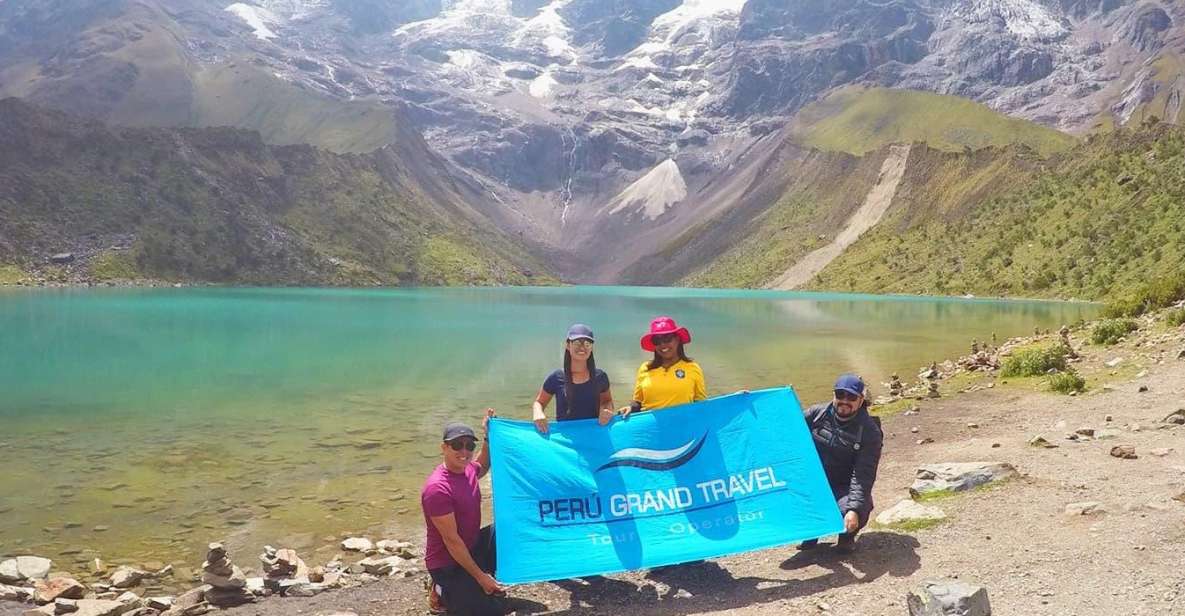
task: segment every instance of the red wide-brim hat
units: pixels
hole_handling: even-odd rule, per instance
[[[650,337],[657,335],[676,334],[683,344],[688,344],[691,340],[690,332],[685,327],[679,327],[675,321],[671,318],[666,316],[656,317],[651,323],[649,332],[641,337],[640,342],[642,349],[652,353],[655,349],[655,346]]]

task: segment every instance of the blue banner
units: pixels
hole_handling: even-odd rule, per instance
[[[550,423],[550,434],[541,436],[530,422],[493,419],[490,428],[493,500],[498,558],[496,578],[505,583],[525,583],[648,568],[766,548],[842,532],[842,521],[802,414],[798,397],[790,387],[736,394],[654,412],[645,412],[601,426],[594,420]]]

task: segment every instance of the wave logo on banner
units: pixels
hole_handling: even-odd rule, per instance
[[[786,544],[841,532],[842,522],[793,389],[780,388],[733,395],[616,420],[603,427],[591,420],[552,423],[549,435],[538,434],[532,423],[497,419],[491,422],[490,439],[499,581],[515,583],[560,579],[666,565]]]
[[[610,457],[610,461],[600,467],[598,471],[619,466],[631,466],[651,470],[672,470],[690,461],[699,451],[707,437],[706,434],[697,441],[692,441],[680,448],[668,451],[659,451],[640,448],[628,448],[615,453]]]

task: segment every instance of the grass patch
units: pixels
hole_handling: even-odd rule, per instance
[[[1138,329],[1138,325],[1134,320],[1125,318],[1119,319],[1105,319],[1094,326],[1091,333],[1091,341],[1095,344],[1100,344],[1110,346],[1115,344],[1122,338],[1128,334]]]
[[[30,278],[22,269],[15,265],[0,265],[0,285],[17,285],[25,282]]]
[[[1165,318],[1166,323],[1171,327],[1179,327],[1183,324],[1185,324],[1185,308],[1178,308],[1169,311],[1166,313]]]
[[[1086,380],[1073,369],[1070,369],[1065,371],[1049,376],[1047,380],[1050,390],[1064,394],[1069,394],[1073,392],[1081,393],[1086,389]]]
[[[100,281],[136,280],[142,277],[136,265],[134,257],[126,251],[109,251],[99,255],[89,264],[92,277]]]
[[[1016,377],[1029,377],[1045,375],[1052,370],[1063,371],[1067,369],[1066,356],[1068,350],[1063,344],[1058,343],[1050,345],[1038,346],[1017,349],[1003,361],[1001,368],[1001,376],[1009,378]]]
[[[860,155],[892,143],[922,141],[934,148],[951,151],[1017,144],[1024,144],[1045,155],[1068,150],[1077,143],[1074,137],[1028,121],[1011,118],[984,105],[962,98],[917,91],[876,88],[849,87],[805,108],[796,116],[793,126],[795,138],[805,144],[816,148]]]
[[[918,519],[887,525],[875,524],[877,528],[887,529],[910,533],[924,530],[936,527],[949,521],[949,517],[944,519]]]
[[[1108,302],[1104,312],[1105,316],[1114,318],[1139,316],[1152,311],[1169,307],[1185,298],[1185,272],[1177,272],[1172,274],[1157,277]]]
[[[917,402],[911,398],[905,398],[884,404],[872,406],[870,409],[870,413],[875,416],[883,418],[900,414],[908,410]]]
[[[945,500],[961,495],[977,493],[999,489],[1014,479],[1010,477],[977,486],[969,490],[956,491],[948,489],[935,491],[917,495],[911,497],[915,502],[922,503]]]
[[[939,490],[919,494],[912,499],[915,501],[921,503],[944,500],[952,498],[958,495],[960,492],[948,489],[944,490]]]

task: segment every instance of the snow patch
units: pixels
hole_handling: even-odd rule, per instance
[[[270,40],[278,36],[270,27],[281,23],[280,18],[267,9],[242,3],[234,3],[224,9],[238,17],[254,30],[254,35],[261,40]]]
[[[554,87],[559,83],[551,76],[550,72],[546,72],[533,80],[529,85],[528,90],[531,95],[537,98],[547,98],[552,95]]]
[[[1020,39],[1027,40],[1055,40],[1065,37],[1069,32],[1066,24],[1044,6],[1033,0],[966,0],[961,4],[955,5],[951,10],[956,18],[972,23],[991,23]]]
[[[613,206],[609,213],[613,214],[631,207],[640,209],[647,219],[654,220],[666,212],[668,208],[684,200],[687,196],[687,187],[677,163],[672,159],[668,158],[629,186],[610,202]]]

